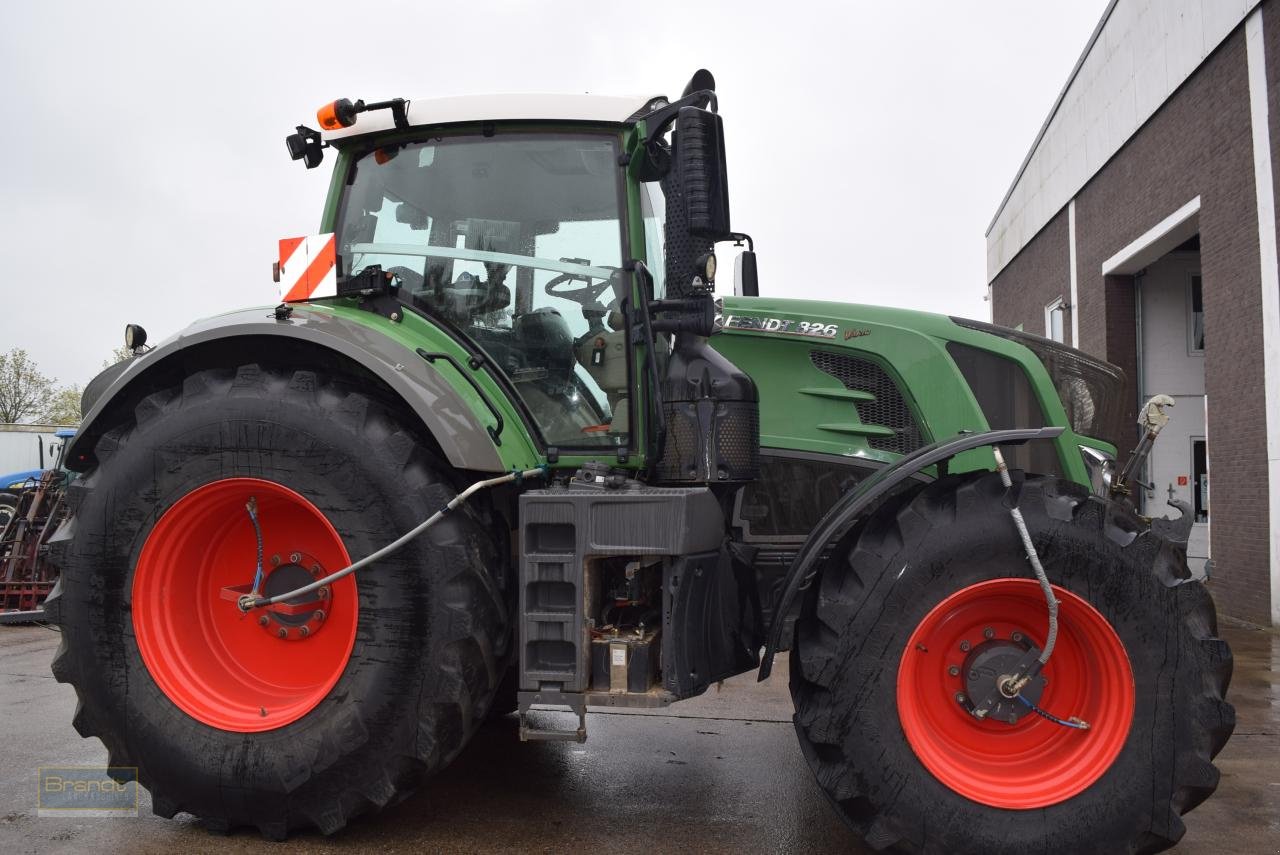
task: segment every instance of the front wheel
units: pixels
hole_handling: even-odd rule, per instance
[[[444,470],[408,421],[345,378],[251,365],[192,374],[179,387],[155,393],[137,406],[135,421],[111,429],[96,444],[97,467],[68,488],[72,518],[52,544],[62,581],[45,609],[62,628],[62,643],[53,665],[56,678],[73,685],[80,700],[74,724],[82,735],[102,738],[112,766],[136,766],[158,814],[192,813],[217,830],[248,824],[276,839],[305,826],[333,833],[355,815],[397,801],[459,752],[487,711],[509,653],[508,612],[492,573],[504,565],[492,538],[468,510],[453,513],[398,552],[317,592],[308,603],[241,614],[228,590],[253,581],[258,543],[247,506],[255,506],[262,533],[263,593],[270,595],[296,589],[382,547],[448,502],[455,495]]]
[[[1210,796],[1219,776],[1211,761],[1232,732],[1235,711],[1223,700],[1231,668],[1230,650],[1216,635],[1215,608],[1201,584],[1189,581],[1184,558],[1125,511],[1057,478],[1031,478],[1015,485],[1018,502],[1060,604],[1058,643],[1043,673],[1016,698],[1005,698],[982,720],[972,714],[974,703],[1029,650],[1045,646],[1047,607],[1008,511],[999,476],[986,474],[940,479],[869,521],[865,529],[840,543],[805,603],[792,652],[792,686],[798,735],[808,761],[837,811],[876,848],[926,852],[1154,852],[1174,844],[1185,831],[1180,816]]]

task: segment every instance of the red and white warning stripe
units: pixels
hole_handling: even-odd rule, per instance
[[[277,278],[280,300],[284,302],[298,302],[337,295],[336,280],[336,258],[334,233],[281,239],[279,243],[279,269]]]

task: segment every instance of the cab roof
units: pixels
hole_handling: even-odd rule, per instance
[[[405,115],[410,126],[420,126],[500,120],[593,122],[622,124],[635,116],[665,102],[665,96],[610,96],[606,95],[533,93],[529,94],[495,94],[441,97],[409,100]],[[362,113],[352,127],[322,132],[322,139],[330,142],[393,129],[394,121],[390,109]]]

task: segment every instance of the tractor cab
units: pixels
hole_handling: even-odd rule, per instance
[[[699,73],[680,99],[528,95],[379,102],[339,100],[318,111],[323,133],[301,127],[288,140],[291,153],[313,167],[329,146],[339,153],[324,230],[333,234],[333,295],[359,295],[370,310],[424,316],[470,348],[514,404],[544,453],[602,458],[643,469],[665,482],[740,482],[754,475],[754,442],[739,442],[753,432],[755,391],[749,379],[707,345],[718,314],[712,299],[715,240],[746,237],[730,232],[722,133],[710,74]],[[704,378],[691,376],[709,364],[732,414],[720,432],[732,435],[740,453],[729,458],[704,442],[668,445],[672,432],[701,436],[705,428],[686,404],[702,395]],[[329,292],[296,291],[286,275],[281,298],[313,300]]]

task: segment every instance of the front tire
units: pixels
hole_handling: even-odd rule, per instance
[[[503,566],[493,539],[465,509],[451,515],[394,555],[333,585],[319,616],[256,612],[242,617],[220,589],[253,579],[256,541],[245,505],[251,495],[258,504],[263,532],[267,593],[277,572],[284,591],[381,548],[455,496],[444,469],[407,421],[341,377],[252,366],[194,373],[180,387],[154,393],[136,408],[136,419],[106,432],[95,448],[98,466],[68,488],[73,517],[53,544],[62,582],[45,608],[64,633],[53,667],[57,680],[73,684],[80,700],[74,723],[81,735],[101,737],[113,766],[136,766],[160,816],[191,812],[217,831],[250,824],[274,839],[306,826],[333,833],[355,815],[396,802],[458,754],[485,714],[504,667],[509,635],[506,605],[489,570]]]
[[[965,710],[967,678],[983,676],[975,656],[1028,639],[1042,648],[1048,613],[1004,501],[1006,491],[995,473],[944,478],[923,488],[840,543],[804,605],[791,660],[797,731],[807,760],[837,811],[873,848],[925,852],[1151,852],[1172,846],[1185,831],[1180,816],[1214,792],[1219,774],[1211,762],[1234,727],[1234,709],[1223,700],[1231,669],[1230,650],[1216,635],[1215,608],[1201,584],[1189,580],[1184,557],[1127,513],[1068,481],[1031,477],[1013,488],[1040,557],[1061,601],[1059,642],[1046,671],[1040,706],[1059,717],[1080,716],[1092,729],[1069,729],[1019,708],[1007,721],[978,721]]]

